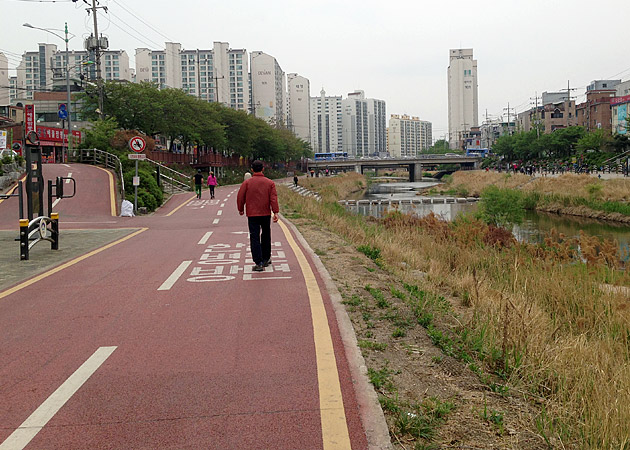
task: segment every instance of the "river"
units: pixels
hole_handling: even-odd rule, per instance
[[[402,212],[423,216],[432,212],[448,221],[452,220],[462,213],[473,213],[477,208],[477,203],[473,202],[459,203],[444,203],[445,196],[419,197],[418,192],[441,183],[436,180],[425,179],[420,182],[373,183],[366,194],[360,200],[366,200],[371,202],[346,206],[350,210],[360,214],[381,217],[385,211],[397,209]],[[597,220],[586,218],[534,212],[526,212],[524,223],[513,228],[513,234],[518,240],[536,243],[542,242],[547,234],[554,229],[568,237],[578,237],[581,230],[590,235],[595,235],[601,238],[616,240],[619,244],[622,258],[627,261],[630,256],[630,227],[625,224]],[[435,203],[410,203],[411,199],[417,202],[422,198]]]

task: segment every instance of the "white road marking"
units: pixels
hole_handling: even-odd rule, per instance
[[[212,231],[206,233],[205,234],[202,238],[198,243],[198,245],[205,245],[213,233]]]
[[[225,203],[223,203],[219,206],[223,208],[225,205]]]
[[[58,203],[61,199],[62,198],[58,198],[52,203],[52,207],[55,208]]]
[[[48,422],[95,372],[117,348],[115,345],[108,347],[100,347],[52,394],[0,445],[0,450],[20,450],[27,446],[29,443]]]
[[[66,164],[64,164],[62,165],[68,168],[70,168],[70,165]]]
[[[67,184],[69,184],[71,180],[70,179],[66,179],[65,182]],[[72,177],[72,173],[68,173],[68,176],[66,177],[70,178]]]
[[[183,261],[179,266],[169,277],[158,289],[158,291],[170,290],[179,278],[186,270],[193,261]]]
[[[220,219],[214,219],[213,224],[218,224]]]
[[[217,215],[217,216],[221,216],[223,211],[222,210],[218,210]]]

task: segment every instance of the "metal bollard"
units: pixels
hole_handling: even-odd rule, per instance
[[[28,229],[29,229],[29,219],[20,219],[19,223],[20,225],[20,260],[29,260],[29,239],[28,235],[29,233]]]
[[[51,250],[59,250],[59,213],[51,213],[51,240],[52,238],[51,246]]]

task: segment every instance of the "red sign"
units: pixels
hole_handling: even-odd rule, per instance
[[[36,131],[37,129],[35,114],[35,108],[33,104],[25,105],[25,134],[27,134],[31,131]]]
[[[49,127],[39,126],[37,129],[37,133],[40,139],[42,145],[50,145],[63,144],[67,143],[67,138],[68,130],[66,129],[55,128]],[[72,131],[73,138],[73,142],[77,143],[81,143],[81,132],[77,130]]]
[[[131,138],[129,142],[129,146],[131,150],[138,153],[142,152],[146,147],[146,142],[143,138],[139,136],[134,136],[136,137]]]
[[[630,95],[627,96],[611,98],[610,104],[613,105],[621,104],[630,102]]]

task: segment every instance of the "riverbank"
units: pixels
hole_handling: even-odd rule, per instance
[[[283,212],[299,228],[332,275],[343,296],[391,430],[393,444],[398,448],[464,447],[481,448],[618,448],[630,439],[626,425],[630,422],[630,374],[626,374],[629,357],[628,301],[623,289],[599,290],[603,282],[619,286],[630,286],[628,278],[601,265],[566,264],[570,249],[555,241],[543,248],[515,243],[509,235],[476,222],[444,223],[433,217],[416,219],[395,215],[381,221],[352,215],[333,201],[366,184],[361,175],[353,174],[346,177],[301,180],[311,190],[329,191],[329,199],[319,202],[279,188]]]
[[[533,204],[536,210],[553,213],[626,223],[630,224],[630,178],[612,176],[600,179],[593,175],[581,174],[567,174],[551,176],[540,176],[532,177],[518,173],[517,174],[480,171],[460,171],[453,174],[449,181],[441,190],[459,192],[478,197],[485,188],[492,185],[502,188],[519,190],[528,196],[529,204]]]

